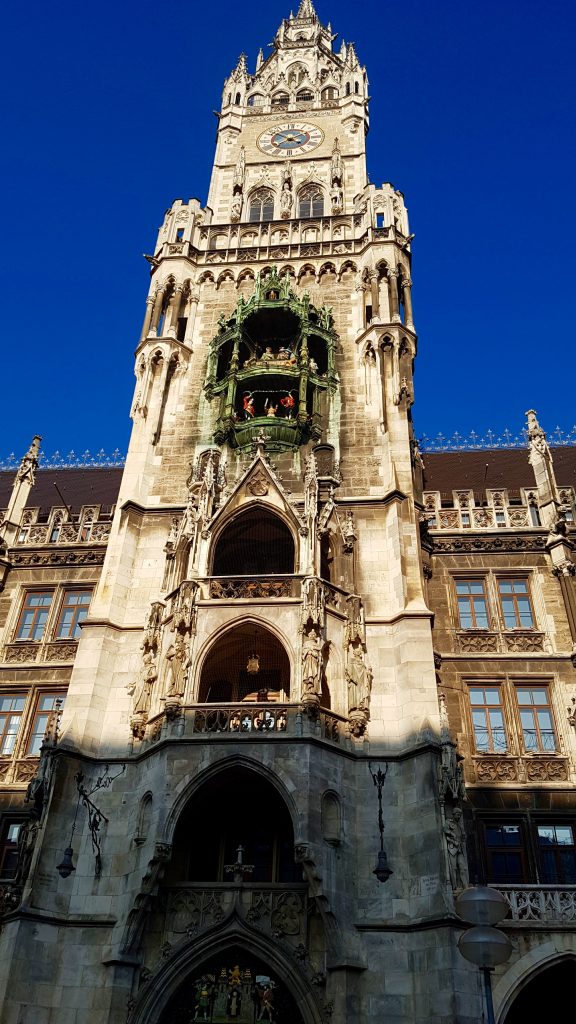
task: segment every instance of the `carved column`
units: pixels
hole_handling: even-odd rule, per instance
[[[154,295],[149,295],[146,301],[146,309],[143,324],[141,335],[141,340],[145,340],[149,333],[153,310],[154,304]]]
[[[370,282],[372,305],[372,314],[373,318],[378,317],[380,312],[378,274],[377,270],[370,273]]]
[[[389,293],[390,305],[391,323],[400,323],[399,307],[398,284],[398,274],[397,270],[389,269],[388,273]]]
[[[170,300],[166,316],[167,328],[165,333],[175,337],[176,334],[178,319],[180,310],[182,291],[182,285],[178,284],[175,288]]]
[[[411,290],[412,282],[410,278],[402,278],[402,288],[405,318],[405,323],[407,327],[414,327],[413,319],[413,315],[411,295]]]
[[[199,290],[195,288],[190,290],[189,303],[189,312],[184,340],[185,344],[189,345],[191,341],[193,333],[199,298]]]
[[[156,294],[154,301],[150,325],[149,334],[156,335],[157,333],[158,326],[161,313],[163,298],[163,293],[162,289],[159,289]]]

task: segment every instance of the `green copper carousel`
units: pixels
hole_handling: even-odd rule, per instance
[[[247,447],[263,429],[269,439],[268,448],[272,450],[288,450],[322,438],[322,431],[327,421],[329,395],[336,389],[338,383],[334,368],[334,353],[337,340],[330,307],[314,308],[307,293],[297,296],[292,289],[289,275],[280,278],[275,267],[265,276],[257,275],[254,293],[247,301],[240,297],[235,310],[228,318],[221,316],[219,322],[220,329],[210,346],[206,387],[208,398],[219,401],[219,414],[213,440],[219,444],[226,442],[235,448]]]

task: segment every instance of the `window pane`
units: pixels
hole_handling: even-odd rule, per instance
[[[487,704],[500,704],[500,694],[498,688],[492,688],[490,689],[485,689],[486,701]]]
[[[532,703],[532,692],[528,690],[524,689],[517,689],[517,700],[519,704],[524,705]]]

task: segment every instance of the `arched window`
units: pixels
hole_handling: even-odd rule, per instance
[[[239,845],[243,847],[243,863],[251,865],[251,871],[246,873],[245,882],[272,884],[302,882],[302,869],[294,862],[294,832],[288,808],[272,784],[250,769],[238,766],[232,770],[224,771],[203,785],[187,806],[178,823],[173,842],[174,853],[167,878],[169,884],[184,880],[196,883],[227,882],[232,885],[236,881],[228,866],[236,864]],[[199,827],[203,840],[197,841]]]
[[[321,820],[322,834],[325,841],[332,845],[336,845],[340,842],[341,834],[341,816],[340,803],[337,796],[331,792],[327,792],[323,794],[321,808]]]
[[[346,85],[345,92],[346,96],[350,95],[351,91],[351,89],[350,82],[347,82]]]
[[[314,96],[312,92],[308,90],[302,90],[297,94],[296,99],[298,103],[308,102],[312,102],[314,100]]]
[[[272,99],[272,108],[287,107],[289,103],[289,98],[288,94],[284,93],[277,93]]]
[[[266,629],[248,621],[230,630],[216,639],[203,664],[198,693],[198,703],[210,705],[235,702],[246,704],[246,711],[241,710],[240,721],[224,723],[208,714],[201,730],[207,732],[222,731],[223,725],[227,725],[228,731],[261,732],[270,730],[283,731],[286,727],[271,707],[268,714],[262,709],[253,710],[254,703],[277,704],[290,699],[290,664],[286,651],[278,639]],[[232,592],[226,580],[219,592],[224,596]],[[248,589],[243,582],[241,592],[245,594],[256,593],[258,588]]]
[[[241,99],[241,94],[238,92],[235,97],[235,105],[240,105]]]
[[[311,185],[304,189],[299,196],[299,217],[303,218],[314,217],[322,217],[324,213],[324,199],[323,194],[319,186]]]
[[[335,87],[330,86],[323,89],[321,96],[323,102],[328,101],[335,100],[337,97],[337,91]]]
[[[354,86],[354,90],[355,94],[359,94],[359,85],[358,81],[355,81]]]
[[[289,529],[279,516],[264,509],[245,511],[232,520],[225,528],[217,541],[214,553],[212,575],[219,576],[289,574],[294,573],[294,542]]]
[[[248,99],[248,106],[255,107],[263,105],[264,100],[264,96],[261,94],[252,94]]]
[[[268,190],[263,189],[254,193],[250,198],[249,217],[250,222],[256,222],[269,221],[273,220],[274,212],[274,201],[272,193]]]

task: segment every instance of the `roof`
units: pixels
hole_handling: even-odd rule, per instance
[[[110,506],[116,503],[123,471],[122,467],[85,467],[65,469],[41,469],[37,471],[35,484],[30,493],[26,507],[49,509],[55,506],[62,506],[62,501],[54,485],[58,486],[68,506],[75,511],[84,505],[95,504]],[[1,471],[0,476],[0,508],[7,508],[16,471]]]
[[[510,491],[535,487],[534,473],[528,459],[528,448],[522,449],[500,449],[431,453],[423,452],[424,469],[424,489],[449,494],[456,489],[469,489],[479,492],[489,489],[506,488]],[[564,446],[551,449],[556,480],[559,487],[576,486],[576,446]]]

